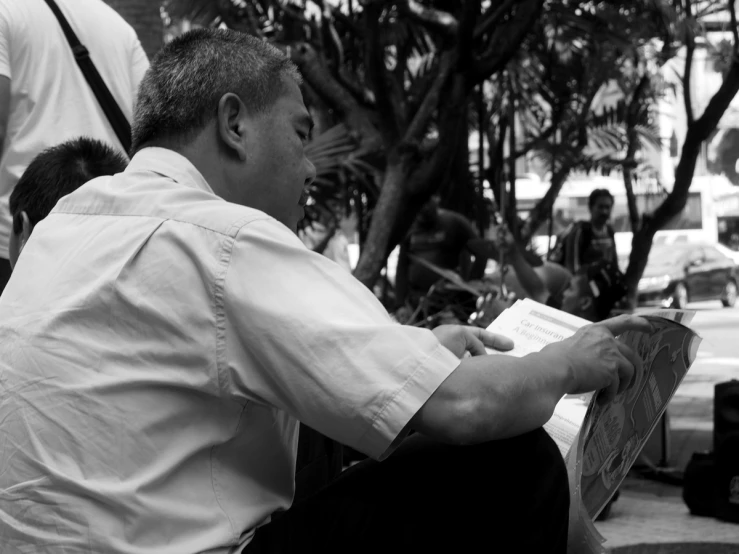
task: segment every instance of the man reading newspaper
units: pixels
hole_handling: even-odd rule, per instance
[[[486,356],[483,344],[511,350],[511,341],[479,329],[452,327],[429,330],[395,324],[371,291],[335,263],[307,249],[295,234],[316,171],[304,152],[313,124],[302,98],[298,70],[281,51],[254,37],[228,30],[196,29],[173,40],[160,51],[141,84],[133,127],[133,158],[123,173],[94,179],[61,199],[28,239],[0,302],[0,537],[2,554],[224,554],[274,552],[475,552],[484,544],[500,552],[565,552],[569,497],[566,468],[554,442],[542,429],[562,395],[603,389],[607,399],[626,391],[641,363],[632,348],[614,338],[629,330],[649,332],[647,320],[626,316],[586,327],[523,358]],[[294,503],[298,421],[370,456],[317,493]]]

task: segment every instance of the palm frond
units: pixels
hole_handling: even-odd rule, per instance
[[[311,187],[311,196],[318,197],[325,194],[327,190],[334,190],[339,183],[349,180],[355,181],[367,193],[374,196],[377,192],[376,188],[372,179],[367,176],[374,174],[375,169],[366,162],[355,156],[357,146],[344,124],[338,124],[319,135],[307,144],[305,148],[306,157],[313,163],[316,169],[316,177]]]

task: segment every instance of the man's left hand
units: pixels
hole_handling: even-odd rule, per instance
[[[461,359],[468,352],[473,356],[483,355],[487,354],[486,347],[502,351],[508,351],[512,349],[514,345],[512,340],[501,335],[491,333],[481,328],[469,326],[455,325],[443,325],[431,330],[440,342],[444,346]]]

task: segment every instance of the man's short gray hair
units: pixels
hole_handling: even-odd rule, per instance
[[[238,94],[248,110],[255,113],[266,111],[284,91],[284,78],[291,78],[300,84],[301,78],[295,65],[279,50],[266,42],[244,33],[221,29],[197,29],[184,34],[168,43],[154,58],[139,87],[132,128],[132,151],[136,151],[146,144],[162,140],[187,141],[212,118],[216,116],[219,99],[228,92]]]

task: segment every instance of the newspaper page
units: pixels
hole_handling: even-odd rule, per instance
[[[636,315],[647,315],[656,316],[671,320],[689,327],[696,313],[694,310],[662,309],[664,310],[651,311],[641,314]]]
[[[627,332],[620,339],[631,347],[643,361],[642,370],[635,375],[632,386],[606,405],[595,402],[591,416],[589,429],[584,440],[583,462],[581,483],[583,502],[591,517],[596,517],[605,506],[620,484],[660,419],[679,385],[695,359],[701,339],[695,332],[675,321],[652,315],[644,315],[653,324],[651,334]]]
[[[504,354],[520,357],[540,350],[548,344],[560,341],[572,335],[581,327],[591,322],[527,299],[518,301],[495,319],[486,330],[504,335],[514,340],[514,349]],[[544,426],[545,431],[550,435],[557,445],[562,455],[566,460],[581,428],[592,397],[591,393],[586,395],[568,395],[562,398],[556,407],[553,416]],[[489,349],[489,353],[501,353]]]
[[[661,310],[653,313],[640,314],[652,322],[653,329],[650,334],[629,332],[618,338],[628,343],[644,362],[643,372],[635,376],[631,387],[613,401],[603,406],[596,402],[596,395],[566,395],[556,406],[552,417],[544,426],[545,431],[553,438],[566,462],[571,491],[569,553],[604,553],[603,539],[592,522],[614,494],[659,420],[674,392],[695,358],[701,339],[682,323],[689,324],[695,312],[680,310]],[[507,354],[521,357],[540,350],[548,344],[565,339],[590,322],[529,300],[523,300],[504,311],[487,329],[513,339],[516,347]]]

